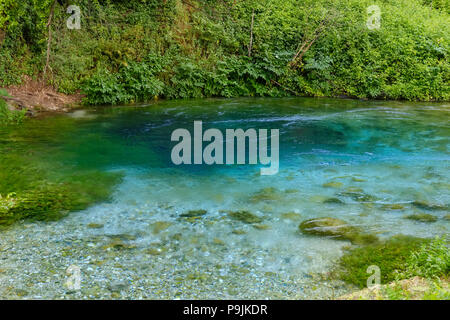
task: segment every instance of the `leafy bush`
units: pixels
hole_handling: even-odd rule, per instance
[[[64,7],[57,5],[54,18],[51,62],[52,72],[48,81],[63,92],[72,93],[80,89],[87,95],[86,104],[112,104],[148,100],[156,96],[168,98],[301,95],[314,96],[346,96],[363,98],[423,100],[450,100],[450,65],[448,61],[450,26],[448,0],[387,0],[374,3],[370,0],[295,0],[189,1],[161,1],[153,0],[103,1],[78,0],[73,3],[80,6],[83,14],[81,30],[68,30],[65,26],[67,15]],[[5,0],[0,6],[0,29],[7,33],[2,43],[0,33],[0,84],[7,85],[20,82],[21,74],[37,75],[42,69],[45,58],[46,27],[51,0],[36,2],[15,2]],[[381,9],[381,29],[371,31],[366,27],[367,7],[376,3]],[[253,47],[249,50],[251,18],[254,13]],[[308,47],[293,64],[293,58],[302,46]],[[324,30],[315,38],[321,24]]]
[[[407,261],[407,270],[401,277],[408,277],[419,276],[427,278],[436,278],[450,274],[450,248],[448,247],[448,243],[444,237],[441,238],[437,237],[432,242],[422,245],[419,250],[413,252]]]
[[[419,249],[422,244],[430,242],[430,240],[406,236],[395,236],[381,243],[373,244],[361,247],[351,248],[339,260],[337,268],[334,274],[337,278],[356,285],[361,288],[366,287],[367,283],[367,279],[370,275],[366,272],[368,267],[372,265],[377,265],[380,269],[381,284],[386,284],[398,279],[398,275],[406,271],[408,267],[407,262],[413,252]]]
[[[0,124],[2,125],[17,124],[22,122],[24,118],[26,110],[10,110],[4,99],[1,98],[1,96],[6,96],[7,92],[4,90],[0,89]]]

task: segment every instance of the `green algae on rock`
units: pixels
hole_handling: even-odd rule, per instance
[[[241,211],[230,211],[228,212],[228,216],[235,220],[236,220],[249,224],[260,223],[264,220],[263,219],[248,211],[244,210],[239,210]]]
[[[330,197],[332,198],[328,198],[323,201],[323,203],[328,204],[345,204],[345,202],[340,199],[335,197]]]
[[[65,216],[71,211],[82,210],[97,202],[107,200],[114,186],[121,180],[122,176],[120,173],[108,173],[96,171],[90,171],[70,175],[59,180],[59,182],[40,181],[40,185],[28,190],[22,190],[15,193],[11,193],[0,201],[0,225],[10,225],[17,221],[25,219],[43,221],[50,221],[57,220]]]
[[[378,242],[378,238],[374,235],[364,233],[361,229],[350,225],[344,221],[336,218],[325,217],[323,218],[315,218],[306,220],[302,222],[299,226],[300,231],[305,234],[321,236],[327,236],[332,237],[337,239],[348,240],[356,244],[364,244]]]
[[[172,222],[168,221],[156,221],[158,222],[154,222],[151,226],[153,235],[154,234],[158,234],[163,231],[170,227],[172,224]]]
[[[249,201],[255,203],[263,201],[272,201],[281,200],[282,198],[279,190],[273,187],[268,187],[262,189],[250,196]]]
[[[391,204],[384,204],[380,207],[384,210],[401,210],[405,209],[404,205],[395,203]]]
[[[343,183],[339,182],[331,181],[327,183],[324,183],[322,186],[326,188],[341,188],[343,185]]]
[[[432,211],[439,210],[446,210],[447,208],[448,207],[443,205],[437,204],[432,204],[422,201],[417,201],[417,200],[412,202],[412,205],[420,209]]]
[[[408,215],[404,217],[406,219],[413,220],[421,222],[425,222],[429,223],[431,222],[435,222],[438,220],[437,217],[430,214],[422,213],[417,213],[409,215]]]
[[[357,189],[358,190],[352,191],[350,191],[350,190],[338,193],[338,196],[346,197],[350,198],[355,201],[360,202],[372,202],[377,200],[377,198],[364,192]]]
[[[179,216],[182,217],[187,217],[185,218],[194,217],[199,217],[204,215],[207,214],[207,210],[199,209],[195,210],[189,210],[189,211],[184,213]]]

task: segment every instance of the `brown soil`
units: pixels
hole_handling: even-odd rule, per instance
[[[368,288],[342,296],[337,299],[340,300],[384,300],[389,299],[386,293],[386,288],[388,287],[392,289],[396,288],[397,290],[401,290],[404,295],[410,300],[420,300],[424,299],[424,295],[432,288],[433,282],[429,280],[419,277],[414,277],[414,278],[397,281],[395,281],[387,285],[377,286],[370,288]],[[441,285],[444,291],[449,292],[449,285],[450,281],[446,278],[441,278]]]
[[[22,85],[12,86],[5,88],[10,97],[2,97],[9,104],[10,108],[25,109],[29,111],[29,114],[35,114],[39,112],[66,112],[80,104],[83,97],[83,95],[79,94],[67,95],[62,93],[58,93],[54,88],[43,83],[30,79],[25,79]]]

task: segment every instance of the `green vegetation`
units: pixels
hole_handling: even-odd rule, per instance
[[[431,243],[425,243],[416,251],[412,253],[407,261],[407,267],[405,272],[403,275],[404,278],[416,276],[419,276],[427,278],[437,278],[448,275],[450,274],[450,250],[448,246],[448,242],[443,238],[436,237]]]
[[[450,100],[450,67],[448,61],[449,39],[449,0],[304,0],[240,0],[236,1],[152,0],[111,1],[105,0],[76,0],[69,3],[81,6],[81,30],[71,30],[66,27],[68,1],[57,1],[52,11],[53,0],[31,1],[0,0],[0,87],[20,83],[24,74],[38,79],[46,68],[45,80],[63,93],[73,93],[79,90],[86,94],[85,102],[89,104],[115,104],[166,98],[303,95],[308,96],[345,96],[366,98],[425,100]],[[367,7],[376,4],[381,9],[381,29],[370,30],[365,26],[368,19]],[[49,65],[46,69],[47,42],[50,48]],[[45,27],[52,16],[50,28]]]
[[[447,241],[441,238],[436,238],[435,240],[425,239],[399,235],[379,243],[371,244],[366,246],[350,248],[341,258],[333,275],[340,279],[356,285],[363,289],[366,285],[369,275],[366,271],[369,266],[374,265],[380,267],[381,284],[386,284],[396,280],[407,279],[415,276],[419,276],[427,278],[438,278],[444,276],[448,277],[450,272],[450,254]]]
[[[6,96],[8,95],[6,91],[2,89],[0,89],[0,125],[18,124],[22,122],[24,118],[26,110],[10,110],[4,99],[2,99],[2,96]]]

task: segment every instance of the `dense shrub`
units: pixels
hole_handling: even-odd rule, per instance
[[[51,62],[52,74],[47,80],[62,92],[72,93],[80,89],[87,95],[86,104],[110,104],[149,100],[156,96],[168,98],[301,95],[318,96],[346,96],[362,98],[423,100],[450,100],[450,69],[448,58],[450,26],[448,1],[440,0],[349,0],[305,0],[176,1],[139,0],[117,1],[78,0],[72,2],[82,7],[82,30],[68,30],[64,24],[68,16],[63,6],[56,5],[54,21]],[[32,2],[12,2],[8,0],[0,3],[0,28],[7,32],[0,49],[0,86],[19,82],[22,74],[38,75],[43,66],[47,33],[45,25],[52,1]],[[368,17],[367,8],[375,3],[381,9],[381,29],[369,30],[366,25]],[[254,13],[253,46],[249,52],[251,18]],[[292,59],[302,46],[309,47],[293,64]],[[319,37],[314,37],[318,30],[322,30]]]

